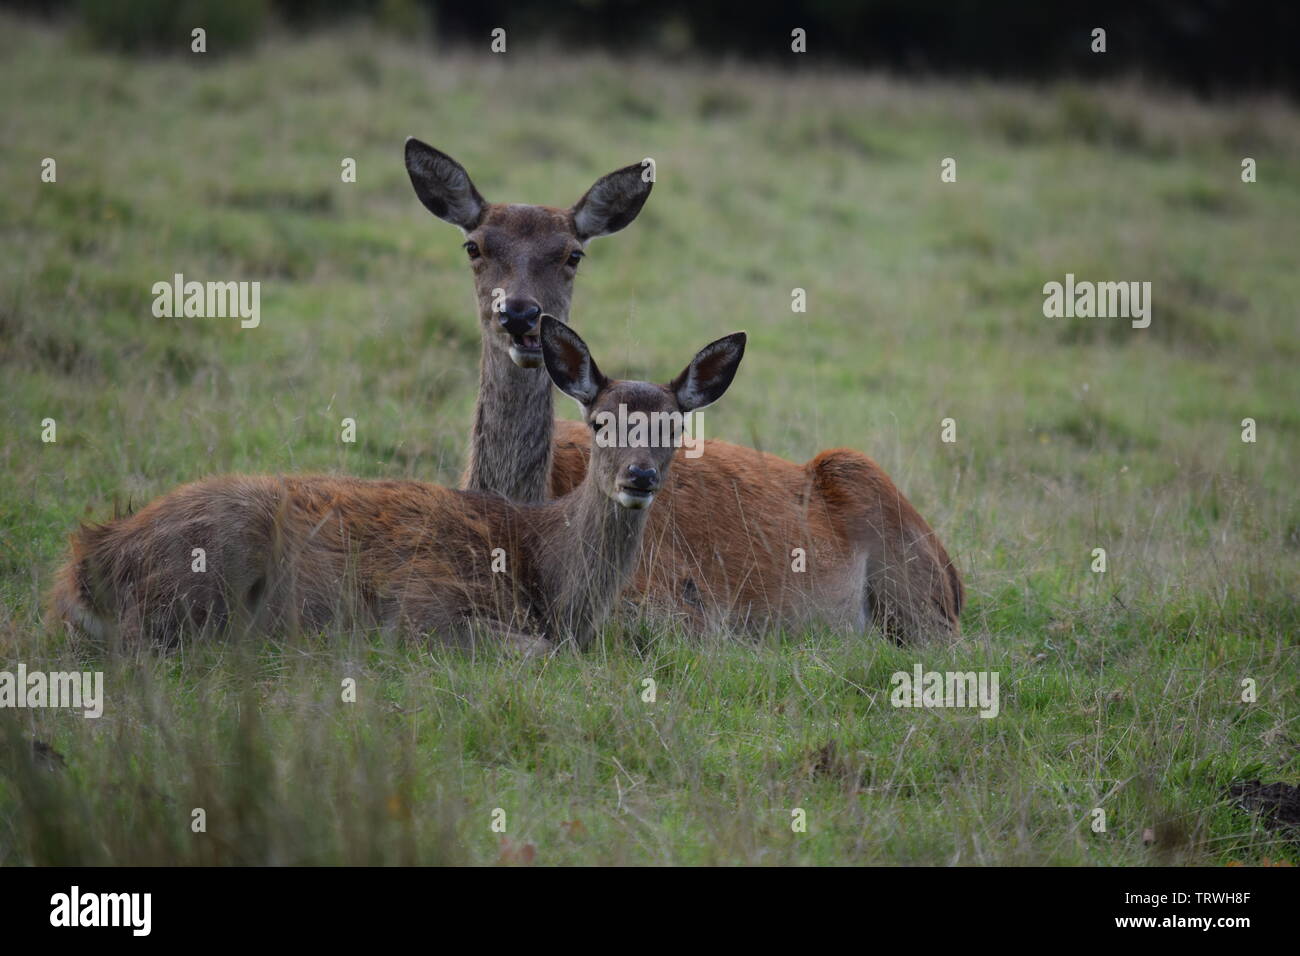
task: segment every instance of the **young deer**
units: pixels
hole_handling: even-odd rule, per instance
[[[542,504],[516,504],[497,495],[455,490],[412,481],[365,480],[327,476],[225,477],[184,486],[148,505],[137,514],[73,534],[70,558],[59,573],[52,597],[53,609],[65,622],[94,636],[171,644],[185,631],[317,629],[352,625],[400,628],[464,645],[483,633],[532,653],[570,640],[580,648],[589,643],[635,567],[650,506],[673,462],[673,448],[596,443],[585,478],[567,495]],[[609,380],[600,372],[582,339],[564,324],[544,315],[538,328],[537,351],[556,387],[580,403],[587,422],[624,410],[680,416],[713,403],[727,390],[743,355],[746,335],[738,332],[707,345],[669,385]],[[196,570],[195,549],[203,549],[205,570]]]
[[[741,446],[709,440],[701,457],[680,459],[650,519],[643,556],[631,587],[649,608],[683,616],[691,626],[749,630],[821,621],[860,631],[872,622],[897,639],[958,635],[963,592],[960,576],[935,533],[872,458],[850,449],[826,450],[805,465]],[[637,216],[652,187],[639,166],[630,166],[600,179],[572,209],[486,203],[459,162],[422,142],[408,139],[405,164],[418,197],[433,214],[461,228],[475,278],[483,346],[480,385],[464,487],[531,501],[565,494],[582,480],[590,454],[590,435],[579,423],[553,420],[552,397],[534,366],[529,336],[542,310],[567,321],[575,271],[588,240],[622,229]],[[507,292],[505,312],[492,312],[493,289]]]

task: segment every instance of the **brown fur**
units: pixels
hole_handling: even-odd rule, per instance
[[[750,630],[821,620],[860,630],[870,621],[898,639],[959,635],[963,592],[959,574],[935,533],[874,460],[854,450],[832,449],[801,465],[726,442],[708,441],[699,459],[681,455],[650,519],[644,556],[632,588],[644,605],[674,613],[694,625]],[[464,486],[531,502],[565,494],[583,479],[591,438],[580,424],[553,421],[553,398],[545,374],[516,366],[508,356],[509,341],[491,309],[493,288],[535,299],[547,313],[568,321],[575,271],[562,263],[562,252],[582,247],[591,236],[576,226],[577,212],[596,223],[586,231],[599,235],[630,223],[650,192],[638,186],[635,165],[602,178],[574,209],[486,203],[456,161],[421,144],[432,160],[407,161],[418,194],[434,213],[461,226],[483,254],[472,261],[483,344],[479,395]],[[792,548],[806,549],[807,572],[792,571]],[[463,215],[447,214],[447,207],[471,210]]]
[[[546,505],[520,506],[494,495],[457,491],[412,481],[378,481],[313,475],[274,477],[219,477],[184,486],[129,517],[73,534],[70,556],[58,575],[51,599],[56,615],[79,630],[126,643],[172,644],[181,634],[209,631],[317,631],[332,626],[386,627],[435,635],[452,644],[466,644],[484,627],[511,641],[526,643],[528,635],[586,643],[604,612],[585,622],[572,606],[607,578],[613,579],[593,601],[607,610],[635,561],[635,545],[624,563],[603,561],[603,546],[581,537],[580,528],[627,526],[616,538],[639,538],[641,515],[627,515],[591,482]],[[206,551],[206,571],[192,571],[193,548]],[[506,573],[493,573],[493,549],[503,549]],[[585,566],[561,557],[582,553]]]
[[[513,617],[513,595],[498,595],[489,571],[492,541],[513,544],[515,563],[527,557],[518,550],[520,513],[493,496],[467,494],[417,482],[373,481],[318,475],[274,477],[223,476],[182,486],[131,516],[97,527],[81,528],[71,539],[71,556],[59,574],[53,594],[54,608],[62,619],[92,633],[100,629],[129,643],[145,641],[169,645],[185,630],[322,628],[329,624],[396,625],[408,621],[435,631],[466,623],[473,608],[493,608],[505,597],[505,621]],[[206,551],[206,571],[192,571],[194,548]],[[453,557],[475,573],[457,575]]]
[[[756,630],[817,620],[861,630],[871,620],[896,639],[906,639],[928,634],[958,634],[964,594],[960,577],[938,537],[877,464],[866,456],[850,449],[827,450],[803,465],[727,442],[706,440],[701,457],[692,459],[680,451],[645,532],[643,558],[630,585],[650,609],[673,609],[698,625]],[[550,492],[562,496],[583,478],[590,449],[590,436],[580,424],[557,419]],[[805,548],[807,572],[793,572],[791,550]]]
[[[567,495],[543,504],[517,504],[493,494],[452,490],[415,481],[365,480],[334,476],[220,477],[182,486],[131,516],[79,530],[71,536],[69,558],[58,573],[50,598],[54,614],[76,630],[126,643],[170,645],[185,633],[315,631],[334,626],[385,627],[435,635],[452,644],[467,644],[484,631],[530,652],[564,641],[587,645],[636,565],[648,507],[627,508],[616,502],[632,467],[667,476],[672,464],[672,449],[596,447],[583,480]],[[549,321],[545,359],[557,381],[586,383],[581,397],[590,416],[622,407],[676,413],[689,407],[682,389],[603,379],[582,342],[561,323]],[[724,391],[743,352],[743,335],[722,385]],[[196,570],[194,549],[203,549],[205,566]]]

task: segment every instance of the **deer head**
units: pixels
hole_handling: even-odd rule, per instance
[[[737,332],[706,345],[677,377],[665,385],[634,381],[610,380],[600,372],[583,340],[568,326],[547,316],[541,318],[540,345],[544,362],[554,385],[581,405],[585,422],[593,429],[592,453],[586,480],[623,508],[636,510],[648,508],[666,478],[687,415],[714,403],[724,394],[734,378],[745,349],[746,333]]]
[[[600,178],[572,208],[486,202],[462,166],[449,156],[413,137],[405,142],[405,164],[417,196],[432,214],[461,228],[466,240],[464,246],[473,270],[485,349],[497,349],[521,368],[538,368],[543,364],[538,325],[543,313],[567,322],[574,279],[589,240],[621,230],[635,219],[654,185],[641,164],[630,165]]]

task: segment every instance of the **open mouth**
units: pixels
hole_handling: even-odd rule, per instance
[[[618,504],[625,508],[636,510],[648,507],[654,499],[655,491],[651,489],[640,489],[629,487],[621,487],[618,489],[617,500]]]
[[[520,335],[512,335],[509,353],[515,364],[524,368],[537,368],[543,363],[539,332]]]

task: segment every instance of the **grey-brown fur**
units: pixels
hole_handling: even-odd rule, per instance
[[[654,185],[643,179],[641,165],[631,165],[599,179],[571,209],[519,204],[487,203],[458,162],[426,144],[410,138],[406,145],[406,165],[416,193],[431,213],[463,229],[473,271],[482,341],[479,388],[467,465],[461,484],[465,489],[497,492],[519,502],[539,502],[548,498],[553,432],[553,406],[548,377],[534,368],[519,367],[510,350],[518,339],[502,329],[499,289],[506,299],[535,303],[541,313],[568,323],[574,278],[585,244],[592,238],[617,231],[632,221]]]

